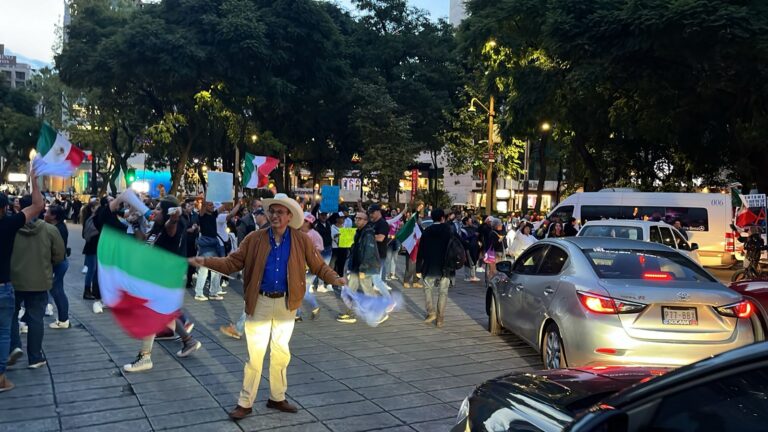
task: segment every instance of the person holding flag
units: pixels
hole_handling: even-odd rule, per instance
[[[225,275],[243,270],[246,320],[244,329],[250,358],[245,366],[243,383],[237,406],[228,414],[232,420],[241,420],[252,413],[252,407],[257,395],[266,349],[270,348],[269,382],[270,386],[270,396],[266,404],[268,408],[290,413],[297,413],[298,409],[287,401],[285,395],[287,388],[287,368],[290,361],[290,341],[295,324],[296,310],[300,307],[306,291],[305,272],[307,268],[327,283],[339,286],[346,285],[347,281],[331,269],[320,256],[308,236],[299,230],[304,222],[304,214],[299,203],[284,194],[278,194],[272,199],[265,199],[264,204],[268,209],[270,227],[247,235],[238,249],[227,257],[195,257],[189,259],[189,263],[196,266],[205,266]]]
[[[409,288],[412,286],[415,288],[422,286],[416,280],[416,272],[415,265],[419,242],[422,235],[421,227],[418,222],[419,211],[424,206],[422,205],[417,211],[413,213],[396,235],[396,239],[407,252],[406,258],[406,268],[403,283],[403,288]]]

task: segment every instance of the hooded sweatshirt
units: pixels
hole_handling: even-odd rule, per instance
[[[14,244],[11,260],[11,281],[16,291],[32,292],[47,291],[51,289],[53,277],[53,265],[60,263],[65,259],[65,246],[61,235],[56,227],[38,219],[28,223],[17,232]]]

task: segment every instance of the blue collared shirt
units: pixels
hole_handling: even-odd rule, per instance
[[[287,281],[288,260],[290,255],[291,240],[290,229],[286,229],[281,242],[279,246],[275,240],[271,226],[268,230],[270,245],[270,252],[267,259],[264,271],[264,276],[260,288],[262,292],[271,293],[287,293],[288,288]]]

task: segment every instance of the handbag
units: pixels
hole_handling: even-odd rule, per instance
[[[484,262],[489,264],[491,263],[495,263],[496,261],[496,253],[495,249],[491,246],[485,253],[484,258]]]

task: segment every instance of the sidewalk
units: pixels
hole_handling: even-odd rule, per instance
[[[486,330],[485,293],[483,285],[460,282],[451,291],[444,329],[423,325],[423,290],[415,289],[404,290],[405,308],[376,329],[361,323],[343,324],[334,321],[341,305],[331,293],[317,295],[322,309],[319,319],[297,323],[291,343],[292,359],[288,371],[288,399],[300,407],[299,414],[280,413],[264,407],[268,395],[267,366],[252,416],[235,424],[227,419],[227,413],[236,403],[247,355],[245,341],[230,339],[217,331],[220,325],[236,321],[242,310],[242,284],[233,280],[224,301],[195,302],[189,291],[184,306],[195,325],[193,335],[204,344],[202,349],[186,360],[174,356],[181,343],[173,341],[155,342],[152,371],[128,375],[119,368],[135,358],[141,343],[128,337],[117,327],[108,311],[98,315],[92,313],[91,302],[82,300],[82,243],[79,226],[69,224],[72,255],[65,281],[73,327],[67,330],[45,330],[44,349],[49,362],[47,368],[28,370],[25,356],[7,373],[17,388],[0,396],[0,432],[21,430],[48,431],[150,431],[155,430],[244,431],[445,431],[453,425],[460,402],[480,382],[514,369],[532,369],[540,366],[538,355],[513,335],[491,336]],[[401,290],[399,281],[391,285]]]

